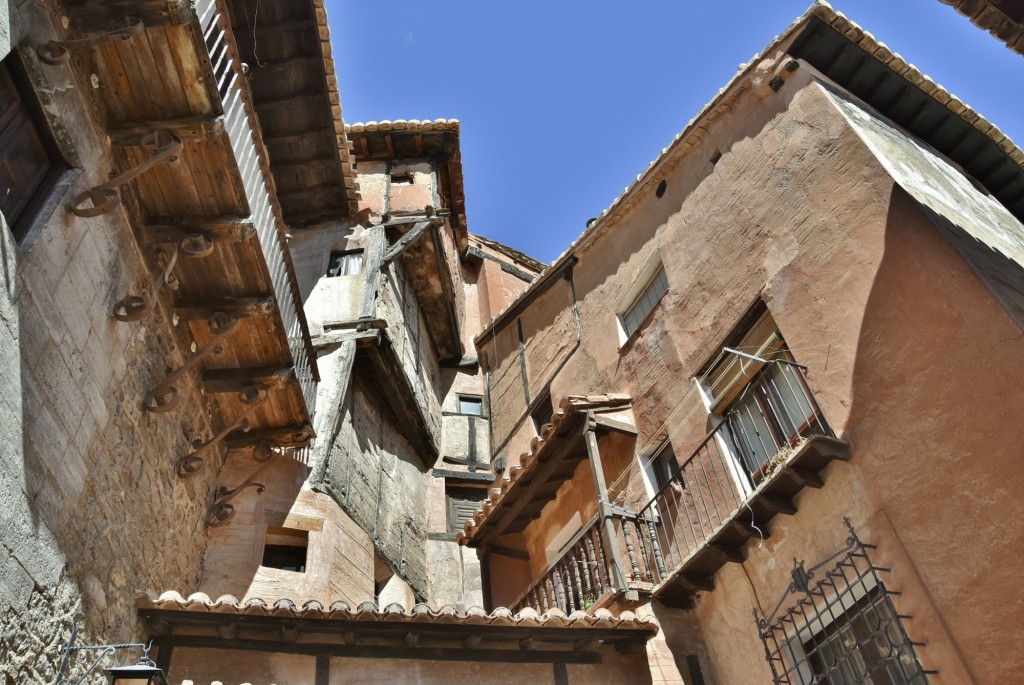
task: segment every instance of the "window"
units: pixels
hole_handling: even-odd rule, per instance
[[[861,542],[848,519],[843,520],[849,532],[845,547],[810,568],[795,559],[791,575],[792,581],[770,615],[765,616],[755,608],[755,619],[767,659],[774,676],[772,682],[797,685],[927,685],[928,679],[914,648],[921,644],[910,639],[892,598],[901,595],[886,588],[879,575],[880,568],[869,559],[874,546]]]
[[[483,416],[483,397],[467,395],[459,395],[458,398],[459,413],[467,415],[479,416]]]
[[[392,185],[413,185],[413,178],[410,172],[404,171],[390,173],[390,181]]]
[[[12,55],[0,62],[0,208],[18,242],[24,239],[38,211],[64,169],[65,165],[45,124],[45,118]]]
[[[814,435],[829,435],[830,431],[809,389],[801,367],[796,364],[764,303],[759,302],[728,337],[717,362],[705,373],[701,374],[709,400],[711,413],[724,417],[732,449],[752,484],[759,482],[776,468],[775,457],[784,455],[802,439]]]
[[[486,497],[486,490],[482,488],[449,488],[447,493],[448,527],[449,533],[456,534],[462,531],[465,525],[471,518]]]
[[[659,492],[671,482],[680,480],[680,467],[673,449],[670,443],[666,442],[651,461],[651,468],[653,472],[656,490]]]
[[[550,423],[553,415],[553,409],[550,391],[546,390],[531,413],[531,417],[537,433],[539,435],[544,425]]]
[[[356,250],[354,251],[337,251],[331,252],[327,272],[327,277],[333,277],[355,275],[361,272],[363,261],[363,250]]]
[[[308,540],[308,531],[273,525],[268,525],[265,539],[262,566],[266,567],[295,572],[305,572],[306,568]]]
[[[668,283],[664,268],[660,267],[651,281],[641,293],[619,317],[624,334],[628,339],[637,330],[645,319],[653,310],[668,289]]]

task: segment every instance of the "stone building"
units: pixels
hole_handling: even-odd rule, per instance
[[[734,77],[618,199],[550,266],[469,231],[456,120],[343,123],[323,1],[263,0],[257,17],[243,0],[131,2],[11,2],[2,51],[4,171],[1,425],[0,670],[8,682],[54,682],[67,653],[66,676],[81,677],[96,652],[65,652],[65,646],[153,640],[150,655],[174,683],[473,683],[525,678],[537,683],[1003,683],[1024,674],[1013,628],[1024,618],[1014,583],[1024,532],[1010,512],[1019,489],[1024,309],[1024,153],[989,123],[828,6],[815,5]]]

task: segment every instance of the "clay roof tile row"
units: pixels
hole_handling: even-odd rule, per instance
[[[346,124],[346,132],[352,133],[386,131],[441,131],[445,130],[460,131],[460,120],[439,118],[434,120],[407,120],[403,119],[374,121]]]
[[[254,616],[273,616],[289,618],[375,622],[517,626],[533,628],[601,628],[641,629],[656,633],[659,625],[652,619],[641,618],[629,611],[615,615],[606,609],[598,609],[592,614],[579,610],[567,615],[559,609],[552,608],[542,614],[531,608],[525,608],[516,613],[505,607],[498,607],[489,613],[478,607],[461,609],[448,605],[435,610],[426,604],[417,604],[408,613],[400,604],[391,604],[380,610],[374,602],[364,602],[354,607],[344,601],[336,601],[327,606],[316,600],[309,600],[299,604],[289,599],[279,599],[272,603],[256,597],[243,601],[232,595],[223,595],[214,600],[205,593],[197,592],[185,597],[177,591],[170,590],[158,595],[151,592],[137,593],[135,606],[140,610],[162,610]]]

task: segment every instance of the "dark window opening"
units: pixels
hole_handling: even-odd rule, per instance
[[[657,187],[655,193],[657,198],[661,198],[665,193],[667,189],[667,180],[662,180]]]
[[[688,672],[690,677],[689,681],[690,685],[705,685],[705,681],[698,656],[695,654],[687,654],[685,658]]]
[[[531,413],[531,417],[538,435],[540,434],[544,425],[551,423],[553,412],[553,407],[549,389],[543,395]]]
[[[722,154],[720,150],[716,149],[711,156],[708,162],[713,166],[717,165],[721,158]]]
[[[483,397],[464,395],[459,395],[458,398],[459,413],[467,415],[479,416],[483,415]]]
[[[659,492],[670,483],[674,481],[678,482],[681,480],[680,467],[671,444],[666,443],[655,456],[651,463],[655,481],[655,487]]]
[[[448,488],[447,495],[448,531],[452,534],[456,534],[462,531],[465,525],[471,518],[486,497],[487,491],[482,488]]]
[[[363,262],[363,250],[355,250],[353,251],[332,251],[329,258],[328,268],[326,273],[327,277],[333,277],[355,275],[361,273]]]
[[[18,242],[24,239],[40,207],[66,166],[45,123],[45,117],[13,54],[0,62],[0,208]]]
[[[306,571],[308,540],[308,531],[286,528],[280,526],[270,525],[267,529],[261,566],[288,571],[302,573]]]
[[[413,178],[411,173],[407,172],[395,172],[390,175],[390,181],[392,185],[413,185]]]

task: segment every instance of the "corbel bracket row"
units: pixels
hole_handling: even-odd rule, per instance
[[[165,130],[156,130],[142,138],[141,145],[150,154],[149,158],[129,170],[119,173],[111,172],[110,180],[80,193],[73,198],[70,210],[75,216],[86,218],[101,216],[115,209],[121,202],[120,187],[155,166],[176,161],[183,148],[182,140],[175,134]]]
[[[232,490],[222,486],[216,490],[214,500],[208,510],[206,522],[209,527],[218,527],[228,524],[235,514],[235,509],[231,502],[239,493],[248,488],[254,488],[259,495],[265,490],[265,485],[254,480],[280,456],[281,452],[270,443],[262,440],[253,447],[253,460],[262,465],[243,482]]]
[[[266,402],[269,396],[267,386],[260,385],[244,389],[238,393],[238,398],[245,408],[235,419],[226,425],[216,434],[207,441],[194,440],[192,444],[192,451],[178,458],[175,465],[176,475],[180,478],[190,478],[203,469],[205,455],[216,447],[233,431],[240,428],[243,432],[247,432],[252,428],[248,417],[258,408]],[[254,450],[254,458],[261,463],[272,458],[266,455],[260,446],[264,443],[259,443]]]
[[[143,21],[137,17],[125,16],[116,21],[110,31],[82,35],[62,41],[49,41],[37,50],[40,61],[48,65],[54,66],[69,63],[71,55],[71,50],[75,48],[93,46],[118,39],[126,41],[137,35],[141,34],[145,29]]]
[[[129,295],[117,302],[111,315],[120,322],[134,322],[142,320],[152,313],[156,306],[160,290],[165,286],[170,290],[177,290],[180,284],[172,272],[180,253],[192,257],[206,257],[214,251],[214,239],[206,232],[196,232],[182,238],[174,247],[169,257],[161,249],[159,260],[164,266],[159,275],[154,281],[147,296]]]
[[[216,312],[207,322],[214,337],[189,357],[181,367],[171,372],[165,380],[150,391],[144,399],[143,405],[146,410],[153,413],[164,413],[172,410],[180,404],[181,394],[175,384],[208,356],[223,353],[222,341],[233,333],[240,326],[239,318],[223,312]]]

